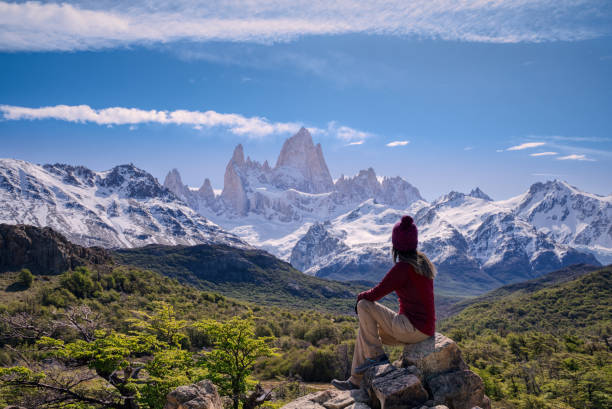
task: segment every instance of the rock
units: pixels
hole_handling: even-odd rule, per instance
[[[195,384],[182,386],[178,387],[167,395],[167,401],[163,409],[223,409],[223,405],[216,388],[214,384],[207,380],[203,380]]]
[[[451,371],[462,370],[469,369],[461,357],[461,353],[456,343],[451,339],[437,332],[434,336],[429,338],[419,343],[406,345],[401,358],[400,366],[406,367],[413,365],[417,367],[422,373],[424,378],[427,379],[435,375]]]
[[[224,187],[221,194],[221,198],[225,204],[229,206],[235,213],[242,216],[246,215],[248,211],[248,200],[244,184],[240,174],[242,166],[245,164],[244,158],[243,147],[239,144],[235,149],[232,158],[227,165],[224,177]]]
[[[105,249],[95,247],[87,248],[71,243],[62,235],[47,227],[42,228],[26,225],[16,225],[0,224],[0,271],[10,271],[28,268],[35,274],[58,274],[81,265],[90,264],[102,264],[112,261],[109,254]]]
[[[419,405],[428,400],[428,395],[419,378],[415,375],[411,369],[405,368],[398,369],[391,365],[387,364],[378,366],[370,369],[364,374],[363,387],[368,393],[373,407],[383,409],[398,408],[411,408]]]
[[[312,193],[322,193],[332,191],[334,184],[323,156],[321,145],[319,144],[315,146],[308,130],[302,127],[295,135],[285,141],[280,152],[274,171],[273,182],[278,188],[285,189],[293,188],[303,192]]]
[[[484,386],[481,378],[476,374],[469,370],[461,370],[443,374],[436,376],[429,380],[428,385],[432,393],[435,402],[441,404],[443,403],[448,405],[453,409],[471,409],[478,406],[484,409],[490,409],[490,401],[484,394]]]
[[[280,409],[347,409],[370,409],[366,402],[370,399],[363,390],[344,391],[332,390],[327,390],[310,394],[302,397],[285,405]]]
[[[436,333],[434,337],[420,343],[406,346],[402,358],[399,362],[403,367],[398,367],[391,364],[379,365],[365,371],[360,391],[341,391],[331,390],[308,395],[284,406],[283,409],[297,409],[301,408],[312,409],[365,409],[369,408],[386,409],[491,409],[490,399],[484,395],[484,385],[481,378],[467,367],[455,342],[441,334]]]

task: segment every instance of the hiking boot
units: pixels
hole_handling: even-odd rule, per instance
[[[389,364],[390,362],[386,354],[382,354],[377,357],[373,358],[366,358],[364,364],[355,368],[354,373],[358,374],[362,374],[368,369],[376,366],[385,364]]]
[[[350,381],[348,380],[343,381],[335,379],[331,380],[331,384],[335,387],[340,390],[355,390],[361,388]]]

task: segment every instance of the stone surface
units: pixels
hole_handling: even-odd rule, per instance
[[[319,144],[315,146],[308,130],[302,127],[295,135],[285,141],[278,158],[274,171],[273,182],[277,187],[285,189],[290,188],[294,188],[300,191],[310,193],[319,193],[330,192],[333,188],[334,184],[323,156],[321,145]]]
[[[411,408],[419,405],[428,400],[428,395],[421,382],[417,376],[412,373],[411,369],[405,368],[398,369],[393,366],[389,365],[381,365],[368,370],[364,376],[363,386],[370,396],[372,406],[375,408],[385,409],[396,408]]]
[[[432,393],[435,402],[439,404],[446,404],[452,409],[471,409],[478,406],[484,409],[490,409],[490,401],[484,394],[484,385],[481,378],[476,374],[469,370],[461,370],[439,375],[429,380],[428,385]]]
[[[424,378],[427,379],[438,374],[452,371],[469,369],[461,357],[461,353],[456,343],[451,339],[437,332],[435,335],[420,343],[407,345],[404,349],[401,360],[401,366],[406,367],[414,365],[422,372]]]
[[[76,245],[70,242],[62,235],[49,228],[42,228],[26,225],[16,225],[0,224],[0,271],[18,270],[22,268],[29,268],[33,274],[58,274],[83,264],[102,264],[110,261],[110,255],[102,248],[87,248]]]
[[[367,403],[370,399],[363,390],[344,391],[332,390],[328,390],[310,394],[293,401],[282,407],[281,409],[343,409],[347,408],[352,409],[371,409]]]
[[[167,401],[163,409],[223,409],[223,405],[216,388],[214,384],[207,380],[203,380],[195,384],[182,386],[178,387],[167,395]]]
[[[462,358],[458,346],[450,339],[437,332],[434,337],[418,344],[406,346],[403,357],[398,363],[406,367],[398,367],[391,364],[381,365],[371,368],[364,373],[361,390],[348,392],[334,390],[319,392],[299,399],[283,407],[283,409],[296,409],[300,408],[315,409],[365,409],[369,408],[386,409],[491,409],[490,399],[484,395],[484,384],[478,375],[469,370]]]

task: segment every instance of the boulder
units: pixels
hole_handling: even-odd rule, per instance
[[[195,384],[180,386],[175,389],[168,394],[166,403],[163,409],[223,409],[223,404],[214,384],[207,380],[203,380]]]
[[[420,405],[428,400],[428,394],[415,372],[412,368],[396,368],[392,365],[388,364],[379,366],[369,369],[364,375],[363,388],[368,392],[373,407],[381,409],[399,408],[412,408]]]
[[[304,396],[285,405],[280,409],[371,409],[367,403],[369,399],[368,395],[362,390],[345,391],[331,390],[328,390],[314,393]]]
[[[446,404],[452,409],[471,409],[478,406],[482,409],[490,409],[490,402],[484,393],[484,386],[481,378],[476,374],[469,370],[461,370],[443,374],[436,376],[429,380],[428,385],[432,393],[435,402],[441,404]]]
[[[422,373],[425,380],[438,374],[453,371],[469,369],[462,358],[461,353],[456,343],[451,339],[439,333],[435,333],[435,335],[419,343],[406,345],[399,363],[400,367],[416,366]]]
[[[490,399],[484,395],[484,384],[479,376],[470,370],[462,358],[461,352],[455,342],[442,334],[437,334],[420,343],[405,346],[401,359],[393,365],[389,364],[376,366],[365,371],[360,391],[324,391],[309,395],[285,405],[282,409],[366,409],[371,407],[377,409],[491,409]]]

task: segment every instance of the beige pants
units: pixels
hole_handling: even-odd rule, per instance
[[[352,364],[350,380],[354,385],[360,385],[363,375],[355,373],[355,369],[363,364],[367,358],[374,358],[379,356],[384,353],[382,344],[389,345],[396,345],[416,343],[420,342],[430,337],[416,329],[405,315],[399,314],[384,306],[378,303],[363,299],[358,302],[357,307],[359,322],[359,329]]]

